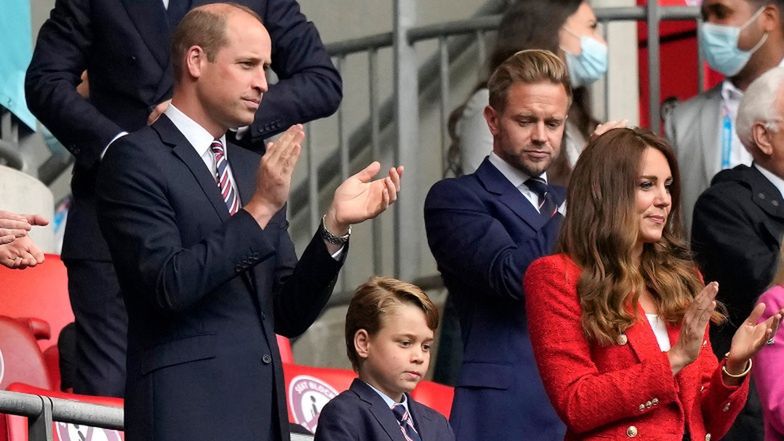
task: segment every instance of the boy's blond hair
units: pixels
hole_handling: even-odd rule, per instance
[[[374,276],[357,288],[350,302],[346,317],[345,336],[347,354],[355,371],[359,370],[361,360],[354,347],[354,336],[358,330],[363,329],[371,336],[377,334],[381,328],[382,317],[396,307],[404,303],[411,304],[421,309],[425,315],[427,326],[434,332],[438,326],[439,318],[438,310],[429,298],[420,288],[415,285],[392,278]]]

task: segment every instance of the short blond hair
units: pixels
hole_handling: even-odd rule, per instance
[[[346,314],[345,337],[347,354],[355,371],[359,370],[361,360],[354,347],[354,337],[357,331],[364,329],[371,336],[377,334],[381,329],[383,317],[396,307],[405,303],[413,305],[423,310],[428,328],[435,331],[438,326],[439,318],[438,310],[427,295],[416,285],[388,277],[374,276],[358,287],[353,295]]]
[[[569,106],[572,101],[572,92],[567,68],[564,62],[557,56],[548,50],[532,49],[519,51],[508,58],[497,67],[490,77],[487,84],[489,91],[489,105],[497,111],[504,111],[508,89],[515,83],[519,82],[530,84],[545,82],[549,82],[562,85],[567,95]]]

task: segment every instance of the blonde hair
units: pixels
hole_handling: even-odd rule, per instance
[[[405,303],[413,305],[419,308],[423,311],[428,328],[435,331],[438,326],[439,318],[438,310],[427,295],[418,286],[389,277],[374,276],[357,288],[350,302],[346,316],[345,333],[345,339],[347,354],[355,371],[359,370],[361,360],[356,351],[354,344],[354,337],[357,331],[364,329],[371,336],[377,334],[381,329],[383,317],[395,308]]]
[[[549,82],[563,86],[568,98],[569,105],[571,105],[572,96],[567,67],[560,58],[548,50],[532,49],[518,51],[499,65],[489,78],[487,86],[489,91],[489,105],[497,111],[504,111],[508,89],[515,83],[520,82],[527,84],[531,84],[543,82]]]

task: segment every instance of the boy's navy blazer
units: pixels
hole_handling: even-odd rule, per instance
[[[369,386],[361,380],[355,379],[348,390],[343,392],[329,402],[321,411],[314,441],[362,440],[367,441],[404,441],[400,426],[392,411],[384,400]],[[454,436],[448,422],[444,416],[432,409],[415,401],[407,394],[408,408],[422,441],[454,441]]]

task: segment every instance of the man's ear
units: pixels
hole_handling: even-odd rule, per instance
[[[762,154],[769,157],[773,154],[773,145],[771,141],[771,132],[764,122],[755,122],[752,127],[751,134],[755,146]]]
[[[499,132],[499,114],[494,108],[489,105],[487,105],[484,110],[484,116],[489,128],[492,135],[496,136]]]
[[[185,65],[186,71],[191,78],[199,78],[202,72],[203,64],[208,62],[206,53],[201,46],[193,45],[187,51],[185,57]]]
[[[365,359],[368,357],[370,344],[370,338],[368,332],[364,329],[360,329],[355,332],[354,338],[354,347],[357,354],[361,359]]]

